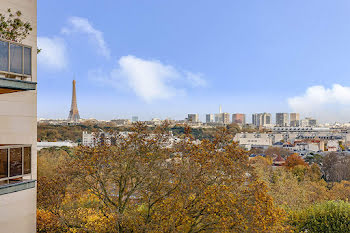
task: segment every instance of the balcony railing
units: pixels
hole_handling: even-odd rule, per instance
[[[32,47],[18,43],[5,40],[0,38],[0,94],[20,91],[31,90],[36,90],[36,83],[32,81]]]
[[[22,181],[26,177],[31,180],[31,145],[0,145],[0,185],[15,183]]]

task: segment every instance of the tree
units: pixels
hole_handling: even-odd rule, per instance
[[[93,229],[100,226],[99,232],[198,232],[202,231],[219,232],[225,231],[240,232],[270,232],[282,228],[285,217],[283,210],[275,206],[272,198],[268,195],[266,185],[258,179],[253,169],[249,164],[246,152],[233,143],[226,129],[220,129],[214,141],[203,140],[200,144],[194,142],[189,129],[185,129],[185,137],[175,148],[169,148],[165,146],[168,139],[168,132],[164,126],[157,129],[150,133],[144,125],[138,123],[134,126],[133,131],[128,137],[117,138],[116,146],[81,147],[77,149],[69,166],[74,181],[71,188],[79,196],[65,195],[71,203],[85,203],[90,198],[82,198],[87,195],[93,197],[95,208],[79,208],[74,212],[74,204],[66,205],[60,210],[64,212],[66,216],[72,216],[73,212],[78,219],[65,225],[72,226],[76,229]],[[88,213],[92,213],[96,221],[91,221]],[[104,223],[97,226],[98,221]]]
[[[288,150],[278,147],[271,147],[273,146],[270,147],[265,150],[265,154],[270,156],[279,155],[283,157],[283,158],[287,158],[288,156],[292,154],[293,153]]]
[[[289,169],[290,169],[294,167],[299,165],[303,166],[308,167],[308,164],[297,154],[293,154],[289,156],[288,156],[285,162],[284,166]]]
[[[22,15],[21,11],[17,11],[13,14],[11,9],[7,9],[7,15],[1,14],[0,15],[0,37],[7,40],[18,42],[20,42],[27,37],[32,30],[31,23],[22,21],[21,17]]]
[[[316,204],[306,209],[297,212],[293,214],[290,221],[295,227],[298,232],[308,232],[312,233],[327,232],[350,232],[350,203],[342,201],[328,201],[320,204]]]

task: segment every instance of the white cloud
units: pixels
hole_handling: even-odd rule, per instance
[[[68,63],[67,64],[67,60],[66,47],[63,39],[58,37],[38,37],[38,48],[43,50],[38,54],[38,64],[44,66],[45,68],[57,70],[61,70],[66,68]]]
[[[309,87],[306,91],[304,95],[298,96],[293,97],[288,99],[288,103],[290,107],[293,111],[302,113],[303,114],[317,117],[321,120],[326,121],[350,121],[350,87],[343,86],[338,84],[334,84],[331,88],[326,88],[323,86],[315,86]]]
[[[185,72],[186,75],[188,80],[193,87],[205,87],[207,84],[206,79],[205,81],[202,77],[203,75],[201,74],[189,72]]]
[[[89,71],[89,78],[102,83],[113,86],[119,89],[124,89],[126,88],[131,90],[138,96],[147,102],[159,99],[167,99],[176,96],[184,95],[186,85],[190,79],[190,81],[197,86],[202,86],[205,82],[200,76],[186,71],[179,70],[170,65],[166,65],[156,60],[147,60],[128,55],[120,58],[118,62],[118,67],[114,69],[108,74],[105,75],[101,70]]]
[[[61,33],[68,35],[72,34],[74,32],[80,33],[84,33],[88,35],[90,40],[94,42],[97,46],[98,52],[99,53],[104,56],[104,57],[109,58],[111,53],[104,39],[103,34],[102,32],[94,28],[88,20],[88,19],[80,17],[71,17],[68,19],[69,25],[70,26],[62,28]]]

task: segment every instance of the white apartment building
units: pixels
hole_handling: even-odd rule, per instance
[[[239,144],[241,146],[247,150],[249,150],[253,147],[258,147],[266,149],[267,148],[275,143],[280,141],[284,139],[282,134],[278,134],[258,133],[239,133],[237,134],[236,134],[233,140]]]
[[[16,43],[0,39],[0,233],[32,233],[36,232],[36,190],[37,168],[36,144],[37,138],[37,93],[36,89],[37,75],[37,4],[35,0],[1,0],[0,9],[1,13],[6,15],[9,7],[13,13],[21,10],[22,14],[21,18],[25,21],[29,21],[33,29],[28,37],[19,43]]]

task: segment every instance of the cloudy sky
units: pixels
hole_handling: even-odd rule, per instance
[[[117,0],[61,0],[59,4],[52,0],[38,0],[38,46],[43,49],[38,58],[38,117],[49,118],[66,118],[69,112],[71,97],[71,83],[74,77],[77,81],[78,105],[81,117],[103,119],[126,118],[136,115],[143,121],[153,117],[182,119],[189,113],[199,113],[204,120],[204,114],[218,112],[220,104],[225,112],[241,112],[249,114],[255,112],[299,112],[304,116],[312,116],[324,121],[350,122],[350,1],[297,0],[293,1],[229,0],[179,0],[175,1],[153,0],[135,0],[131,1]]]

